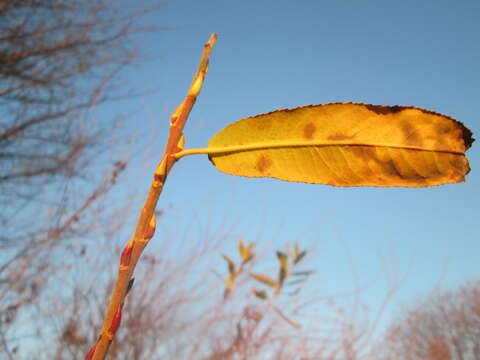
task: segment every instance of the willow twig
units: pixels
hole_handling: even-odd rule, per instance
[[[205,45],[201,60],[186,97],[173,113],[170,122],[170,131],[169,136],[162,159],[156,168],[147,198],[139,217],[134,235],[121,254],[119,270],[117,278],[98,341],[89,351],[85,360],[100,360],[104,359],[115,334],[121,322],[121,314],[124,302],[133,283],[132,276],[137,263],[144,249],[155,232],[155,218],[154,211],[159,197],[167,177],[177,159],[173,155],[183,149],[183,129],[190,112],[200,92],[206,74],[208,70],[208,60],[212,49],[217,38],[217,34],[213,34]]]

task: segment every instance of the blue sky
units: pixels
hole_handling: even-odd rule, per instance
[[[230,123],[245,117],[283,108],[331,102],[360,102],[385,105],[411,105],[446,114],[462,122],[476,134],[480,133],[480,119],[477,112],[480,96],[480,21],[480,2],[476,0],[448,1],[443,0],[427,1],[285,1],[172,0],[165,2],[158,13],[145,20],[164,28],[160,32],[142,37],[139,46],[151,59],[128,74],[135,87],[156,89],[156,93],[131,101],[129,111],[136,109],[135,116],[128,120],[125,130],[149,134],[153,126],[159,128],[159,138],[152,151],[162,152],[170,114],[182,99],[196,69],[203,45],[213,32],[220,36],[211,57],[209,73],[185,130],[187,148],[205,147],[210,137]],[[399,305],[412,300],[416,295],[428,293],[433,287],[451,288],[479,276],[478,202],[480,185],[478,144],[474,143],[468,154],[472,170],[465,183],[420,189],[335,188],[328,186],[291,183],[270,179],[239,178],[218,172],[203,155],[184,158],[175,167],[160,199],[159,208],[168,208],[174,216],[163,218],[148,254],[161,242],[161,229],[176,229],[179,218],[187,224],[193,214],[206,224],[216,224],[226,220],[237,225],[231,239],[233,246],[239,237],[279,247],[296,240],[316,251],[307,264],[318,272],[308,289],[313,295],[332,294],[349,290],[359,284],[368,284],[362,299],[375,310],[386,293],[390,273],[383,268],[384,264],[404,279],[384,318],[386,322],[398,313]],[[152,157],[150,165],[141,167],[142,171],[153,171],[156,160]],[[147,179],[137,187],[146,193],[148,183]],[[110,109],[112,114],[128,108],[115,106]]]

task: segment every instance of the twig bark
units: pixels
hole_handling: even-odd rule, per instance
[[[122,308],[125,300],[132,285],[132,276],[137,263],[145,247],[153,236],[155,229],[155,220],[154,211],[159,197],[167,177],[176,160],[174,154],[183,150],[183,129],[192,108],[201,89],[208,67],[209,57],[218,35],[213,34],[205,45],[200,63],[184,101],[177,108],[171,118],[169,136],[163,157],[155,171],[153,180],[150,187],[149,193],[138,220],[134,236],[126,246],[121,255],[118,275],[104,321],[98,342],[90,349],[85,359],[99,360],[104,359],[115,334],[120,324]]]

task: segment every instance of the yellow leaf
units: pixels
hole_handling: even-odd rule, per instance
[[[242,259],[242,265],[244,265],[253,259],[252,249],[253,247],[253,242],[245,246],[242,239],[240,239],[239,242],[239,253]]]
[[[471,131],[459,122],[447,116],[419,108],[400,106],[385,106],[348,103],[333,103],[329,104],[314,105],[282,110],[243,119],[224,128],[209,141],[210,160],[220,171],[230,174],[251,177],[271,177],[283,180],[341,186],[393,186],[420,187],[461,182],[470,169],[465,153],[474,141]]]
[[[229,274],[226,279],[226,288],[229,292],[230,291],[233,289],[233,285],[235,278],[233,274]]]
[[[247,250],[244,245],[242,239],[240,239],[239,242],[239,253],[243,260],[244,259],[248,256]]]
[[[254,289],[253,292],[253,293],[256,297],[260,299],[265,300],[269,297],[268,296],[266,292],[262,290],[258,290]]]
[[[287,254],[284,253],[280,251],[277,251],[276,254],[280,264],[280,267],[286,269],[288,268],[288,259]]]
[[[279,271],[278,279],[279,287],[282,287],[285,280],[287,276],[287,272],[285,268],[280,268]]]
[[[278,282],[282,287],[285,279],[286,279],[288,270],[288,259],[287,254],[286,254],[282,252],[278,251],[276,252],[279,262],[279,269]]]
[[[306,250],[305,250],[301,252],[297,255],[296,256],[293,262],[294,265],[297,265],[305,256],[307,252]]]
[[[242,260],[242,265],[244,265],[251,261],[252,260],[254,255],[250,253],[249,255]]]
[[[236,268],[235,263],[232,259],[227,256],[223,254],[222,253],[222,258],[227,262],[227,266],[230,274],[233,275],[237,274],[236,273]]]
[[[235,279],[235,274],[229,273],[225,281],[224,299],[227,299],[230,295],[232,292]]]
[[[272,287],[276,287],[277,286],[277,282],[267,276],[259,274],[251,273],[250,275],[257,280],[267,285]]]

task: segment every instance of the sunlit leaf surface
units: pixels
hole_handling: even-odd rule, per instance
[[[314,105],[282,110],[243,119],[224,128],[210,140],[208,148],[218,150],[208,158],[221,171],[229,174],[252,177],[271,177],[283,180],[341,186],[392,186],[419,187],[462,182],[470,169],[465,153],[474,141],[470,130],[459,122],[447,116],[419,108],[400,106],[385,106],[349,103],[333,103],[329,104]],[[217,151],[224,148],[225,152]],[[232,147],[239,149],[231,151]]]

